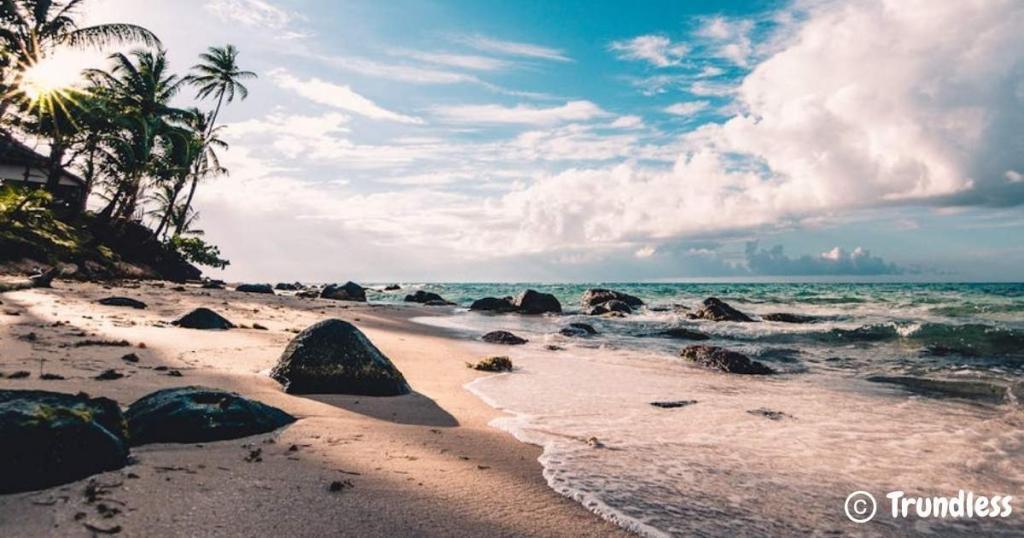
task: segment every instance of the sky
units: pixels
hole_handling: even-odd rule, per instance
[[[565,1],[91,0],[82,13],[85,23],[117,21],[142,24],[160,35],[174,69],[186,72],[206,46],[230,43],[241,49],[240,66],[258,73],[247,100],[230,104],[222,114],[231,148],[221,156],[231,175],[203,183],[197,196],[201,228],[233,263],[222,276],[238,280],[489,281],[621,281],[764,277],[857,280],[1024,280],[1024,3],[1015,0],[697,1]]]

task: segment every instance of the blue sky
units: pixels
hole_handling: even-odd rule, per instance
[[[920,280],[1019,280],[1024,278],[1024,135],[1024,36],[1024,5],[1011,1],[934,3],[911,0],[756,2],[435,1],[205,0],[165,1],[93,0],[84,15],[90,20],[140,22],[161,35],[175,67],[184,71],[206,45],[231,43],[242,49],[242,66],[260,73],[247,101],[233,103],[223,114],[232,148],[223,158],[232,175],[205,184],[198,198],[202,227],[233,262],[228,278],[338,280],[607,280],[784,277]],[[769,264],[755,253],[774,253]]]

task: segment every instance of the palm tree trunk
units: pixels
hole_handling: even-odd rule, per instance
[[[204,137],[208,141],[216,125],[216,121],[222,108],[224,97],[223,91],[219,96],[217,104],[213,113],[211,116],[210,123]],[[190,209],[197,186],[199,178],[198,169],[193,175],[188,196],[183,209],[183,214],[187,215]],[[179,222],[175,229],[175,235],[180,235],[183,230],[184,222]]]
[[[170,221],[175,208],[177,197],[184,186],[185,178],[182,178],[181,180],[175,183],[174,188],[168,201],[168,205],[155,232],[155,236],[159,238],[161,234]]]

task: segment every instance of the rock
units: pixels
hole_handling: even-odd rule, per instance
[[[348,322],[336,319],[329,319],[317,323],[304,330],[292,340],[271,372],[271,376],[285,386],[286,392],[294,394],[322,393],[385,396],[406,394],[411,391],[403,376],[387,357],[380,352],[364,334]]]
[[[962,398],[1000,404],[1009,400],[1012,389],[1006,385],[982,381],[933,379],[908,376],[871,376],[866,379],[871,382],[898,385],[910,392],[933,397]]]
[[[521,293],[513,300],[513,304],[519,312],[523,314],[534,315],[548,313],[561,313],[562,308],[559,302],[553,295],[542,293],[528,289]]]
[[[560,334],[570,337],[582,337],[596,335],[597,333],[596,329],[591,325],[586,323],[570,323],[568,326],[560,330]]]
[[[240,438],[269,432],[295,422],[295,418],[281,410],[230,392],[202,387],[190,386],[160,390],[145,396],[132,404],[125,413],[131,446],[137,446],[152,443],[198,443]]]
[[[710,339],[710,336],[698,331],[680,327],[675,327],[655,334],[659,336],[676,339],[691,340],[701,341]]]
[[[227,330],[236,327],[232,323],[215,312],[205,307],[200,307],[172,322],[172,324],[183,328],[206,330]]]
[[[650,402],[650,405],[661,408],[669,409],[674,408],[678,408],[696,404],[699,401],[693,400],[679,400],[677,401],[660,401]]]
[[[126,297],[109,297],[107,298],[101,299],[97,302],[102,305],[109,306],[134,308],[135,309],[147,309],[147,304],[138,300]]]
[[[115,380],[123,378],[124,374],[121,373],[114,369],[107,369],[97,375],[94,379],[99,380]]]
[[[812,323],[816,320],[814,317],[788,313],[771,313],[761,316],[761,320],[765,321],[797,324]]]
[[[720,370],[727,373],[761,375],[775,374],[774,370],[757,361],[753,361],[743,354],[718,347],[703,345],[696,345],[685,348],[680,352],[682,357],[692,361],[703,367]]]
[[[415,293],[407,295],[404,299],[405,302],[421,303],[431,306],[443,306],[455,304],[447,301],[438,294],[421,290],[417,290]]]
[[[589,309],[586,313],[588,315],[602,315],[614,313],[627,314],[631,314],[633,311],[631,307],[625,302],[617,300],[611,300],[599,304]]]
[[[303,288],[299,285],[291,283],[281,283],[277,283],[274,287],[275,290],[288,291],[297,291]]]
[[[241,284],[235,287],[235,291],[247,293],[268,294],[274,294],[273,288],[268,284]]]
[[[482,340],[489,343],[507,345],[521,345],[526,343],[529,341],[506,331],[493,331],[483,335]]]
[[[581,299],[581,304],[584,309],[595,306],[613,300],[621,301],[633,308],[638,308],[643,306],[644,302],[637,297],[613,290],[599,289],[590,289],[584,292]]]
[[[302,298],[313,298],[311,299],[319,298],[321,291],[316,289],[308,289],[297,292],[295,296]]]
[[[516,306],[513,303],[511,297],[500,298],[486,297],[473,302],[470,307],[470,311],[486,311],[502,313],[513,312],[517,310]]]
[[[402,289],[399,285],[395,284],[393,284],[386,286],[383,291],[397,291]]]
[[[117,402],[104,398],[89,398],[86,394],[73,395],[42,391],[0,390],[0,459],[0,494],[37,490],[78,480],[97,473],[118,469],[127,465],[129,453],[123,416]]]
[[[508,357],[502,356],[496,356],[484,359],[475,364],[467,364],[467,366],[473,369],[481,371],[498,372],[513,371],[513,363]]]
[[[366,292],[364,288],[352,282],[348,282],[343,285],[331,284],[325,287],[320,294],[321,298],[350,301],[366,302]]]
[[[716,321],[752,322],[753,319],[733,308],[726,303],[716,298],[712,297],[704,300],[701,307],[695,312],[688,316],[692,319],[704,319]]]
[[[791,415],[781,412],[762,407],[754,410],[748,410],[747,413],[758,416],[761,416],[770,420],[777,421],[787,418],[793,418]]]
[[[224,281],[220,280],[206,279],[202,282],[201,288],[206,289],[225,289],[226,285]]]

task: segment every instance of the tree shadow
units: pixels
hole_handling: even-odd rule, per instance
[[[324,394],[314,395],[301,395],[303,397],[352,412],[380,420],[400,424],[449,428],[459,426],[458,420],[436,403],[433,399],[415,391],[409,394],[400,396],[379,397],[359,395]]]

